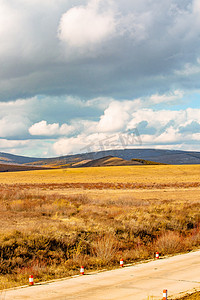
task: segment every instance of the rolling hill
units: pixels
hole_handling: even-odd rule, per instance
[[[142,160],[143,159],[138,160],[136,159],[130,160],[128,161],[121,158],[111,156],[108,156],[101,158],[87,161],[83,161],[78,163],[72,164],[71,168],[72,167],[94,167],[113,166],[121,166],[140,165],[144,165],[161,164],[150,161]]]
[[[30,157],[15,155],[7,153],[0,152],[0,163],[15,164],[20,164],[31,163],[39,160],[39,158]]]
[[[4,163],[9,164],[15,164],[37,166],[54,166],[52,167],[60,166],[67,167],[85,165],[86,166],[92,161],[107,157],[114,157],[118,158],[117,164],[120,164],[119,158],[126,161],[131,161],[132,159],[139,160],[143,160],[166,164],[180,165],[183,164],[200,164],[200,152],[173,150],[147,149],[123,149],[121,150],[112,150],[86,153],[49,158],[40,158],[20,156],[11,154],[4,153],[0,152],[0,164]],[[122,165],[125,163],[121,161]]]
[[[73,164],[72,167],[94,167],[111,166],[116,166],[133,165],[140,165],[142,164],[138,162],[128,161],[121,158],[111,156],[108,156],[101,158],[88,161],[88,162],[81,164],[79,162],[77,166],[77,164]]]

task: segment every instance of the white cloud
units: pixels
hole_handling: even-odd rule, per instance
[[[12,115],[14,114],[9,114],[7,115],[1,119],[0,120],[0,138],[18,136],[26,135],[29,122],[28,118],[22,116]]]
[[[12,154],[29,156],[36,157],[50,157],[56,154],[52,151],[52,149],[51,144],[52,144],[56,141],[51,139],[47,140],[40,140],[42,139],[37,140],[37,139],[32,140],[26,139],[28,140],[14,140],[0,139],[0,148],[2,152],[12,153]]]
[[[0,55],[4,54],[9,53],[13,50],[13,47],[15,47],[17,39],[21,39],[20,32],[21,28],[23,24],[22,18],[19,12],[17,11],[10,5],[4,1],[1,0],[0,3],[1,8],[0,11],[0,41],[1,45],[0,50]]]
[[[58,155],[64,155],[72,153],[79,153],[81,148],[83,148],[87,145],[86,138],[85,136],[76,136],[78,137],[66,138],[62,138],[55,142],[53,146],[53,148],[54,152]]]
[[[0,0],[0,64],[0,85],[1,93],[0,100],[6,101],[20,97],[31,97],[38,94],[55,95],[67,95],[78,96],[84,99],[103,96],[118,99],[124,97],[129,99],[146,95],[159,93],[164,90],[170,91],[173,87],[177,90],[186,88],[191,89],[198,85],[200,73],[198,66],[194,63],[198,60],[200,48],[199,27],[199,1],[159,0],[117,0],[86,0],[82,1],[50,0],[28,0],[12,1]],[[196,77],[189,81],[192,72]]]
[[[98,0],[91,0],[87,6],[76,6],[70,9],[62,16],[59,27],[59,36],[60,40],[65,42],[68,46],[77,47],[90,48],[91,45],[99,44],[110,36],[115,30],[115,24],[114,15],[112,10],[107,9],[102,12],[99,6],[102,1]]]
[[[181,99],[182,99],[182,98],[184,94],[184,92],[179,90],[176,90],[170,93],[161,95],[157,94],[153,95],[149,98],[150,103],[153,104],[158,104],[163,103],[168,104],[166,103],[176,102]]]
[[[97,130],[100,132],[113,132],[121,130],[123,130],[127,124],[128,119],[129,121],[130,116],[129,112],[131,107],[135,107],[134,102],[130,101],[118,102],[120,101],[113,101],[109,106],[104,112],[104,114],[100,118],[99,124],[97,126]]]
[[[61,138],[58,140],[53,144],[53,150],[56,154],[57,155],[63,155],[70,154],[94,152],[102,150],[120,149],[123,148],[122,142],[120,139],[121,136],[117,133],[116,134],[108,133],[96,133],[85,134],[84,132],[74,137],[68,138]]]
[[[62,124],[60,128],[59,129],[58,133],[61,135],[67,135],[72,133],[75,129],[73,126],[66,124]]]
[[[12,63],[17,64],[16,58],[22,60],[24,65],[28,60],[30,64],[31,57],[37,56],[37,64],[45,61],[52,56],[52,50],[55,51],[55,45],[53,45],[53,40],[55,43],[57,30],[56,26],[58,23],[59,17],[64,5],[65,0],[53,1],[55,0],[48,1],[28,0],[30,1],[21,0],[16,4],[15,2],[11,1],[0,0],[0,41],[1,45],[0,52],[0,58],[9,59],[7,67],[8,70]],[[15,70],[14,73],[18,73],[22,70]],[[32,69],[32,64],[28,66]]]
[[[191,145],[191,149],[196,149],[199,142],[200,109],[189,108],[182,110],[159,109],[158,101],[160,105],[173,102],[174,97],[178,99],[181,93],[177,92],[169,94],[155,94],[149,97],[140,98],[132,101],[128,100],[118,101],[111,98],[99,98],[104,102],[94,119],[93,112],[93,108],[98,105],[98,99],[93,99],[85,101],[71,97],[60,100],[56,98],[43,99],[33,98],[27,100],[18,100],[14,102],[0,103],[0,132],[1,142],[0,147],[6,151],[21,154],[28,154],[41,156],[56,155],[63,155],[71,152],[76,153],[83,151],[87,152],[90,147],[92,152],[101,150],[102,143],[109,149],[124,146],[119,142],[117,146],[114,138],[128,129],[138,128],[142,141],[142,147],[158,147],[163,145],[164,149],[170,145],[178,145],[184,149],[184,145]],[[79,113],[80,109],[84,111],[83,115],[73,118],[74,111]],[[62,112],[64,114],[58,122],[53,121],[59,118]],[[6,137],[12,138],[12,141],[5,141]],[[22,143],[16,140],[20,138],[25,140]],[[135,147],[140,147],[139,142],[136,141]],[[40,142],[35,138],[40,135]],[[43,121],[37,122],[38,118]],[[74,104],[73,109],[69,110]],[[154,110],[152,107],[154,101]],[[115,141],[112,140],[113,136]]]
[[[167,124],[173,121],[177,124],[183,124],[187,118],[186,113],[187,115],[186,111],[179,111],[161,110],[155,111],[152,109],[141,109],[132,113],[132,118],[128,125],[128,129],[129,128],[137,127],[141,122],[146,121],[148,122],[148,126],[153,127],[158,131],[161,130],[167,126]]]
[[[27,146],[28,142],[27,140],[25,141],[20,140],[18,141],[19,140],[14,140],[0,139],[0,147],[1,149],[5,149],[9,151],[9,154],[13,149],[13,151],[17,148],[23,148]]]
[[[170,126],[170,127],[165,130],[167,131],[165,131],[158,136],[156,137],[154,142],[157,143],[162,143],[160,144],[165,143],[165,144],[172,143],[177,143],[178,141],[180,142],[183,136],[178,132],[178,129],[176,129],[172,126]]]
[[[71,153],[75,153],[97,151],[109,149],[117,149],[125,147],[121,142],[120,137],[127,129],[131,129],[138,128],[140,135],[140,139],[136,138],[134,144],[126,145],[129,147],[157,147],[173,149],[177,148],[184,149],[184,145],[191,144],[191,148],[196,149],[197,148],[193,143],[199,142],[199,133],[194,133],[191,125],[187,131],[182,130],[182,127],[189,125],[195,120],[198,125],[198,117],[200,114],[200,109],[194,109],[190,108],[182,111],[158,110],[139,108],[139,109],[134,105],[134,101],[124,101],[123,103],[115,101],[110,104],[101,117],[99,122],[95,123],[91,126],[90,122],[86,122],[80,134],[71,138],[62,138],[55,142],[53,146],[53,150],[58,155],[62,155]],[[140,145],[140,140],[142,140],[142,145]]]
[[[47,122],[43,120],[44,121],[41,121],[32,125],[29,129],[29,133],[32,135],[42,135],[49,136],[54,135],[58,132],[59,128],[59,124],[57,123],[51,124],[47,124]]]
[[[195,121],[200,122],[200,109],[196,108],[188,108],[186,109],[187,117],[188,121],[190,122]]]
[[[47,121],[43,121],[45,120],[41,121],[32,125],[29,129],[29,133],[34,136],[46,136],[63,135],[67,135],[73,132],[74,131],[74,127],[70,125],[66,124],[61,124],[63,125],[59,126],[59,123],[47,124]]]
[[[192,140],[200,142],[200,133],[194,133],[196,134],[192,134]]]

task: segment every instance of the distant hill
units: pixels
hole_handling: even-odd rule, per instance
[[[43,166],[41,165],[56,166],[70,167],[76,164],[83,165],[83,161],[87,164],[92,160],[96,160],[102,158],[109,157],[107,156],[113,157],[120,158],[127,161],[131,161],[132,159],[150,161],[165,164],[172,164],[176,165],[187,164],[200,164],[200,152],[173,150],[147,149],[124,149],[120,150],[112,150],[95,152],[64,156],[52,158],[35,158],[20,156],[4,153],[0,153],[0,163],[19,164],[25,164],[35,166]]]
[[[0,152],[0,163],[22,164],[38,161],[39,159],[40,158],[35,158],[23,156],[20,156],[6,153]]]
[[[160,164],[154,162],[143,160],[139,160],[135,159],[128,161],[121,158],[111,156],[107,156],[105,157],[88,161],[87,162],[83,161],[78,163],[72,164],[72,167],[76,167],[74,168],[81,167],[95,167],[112,166],[124,166],[135,165]]]
[[[107,156],[102,158],[91,160],[85,163],[76,163],[71,166],[74,167],[93,167],[110,166],[117,166],[134,165],[139,165],[143,164],[139,162],[128,161],[121,158],[111,156]]]

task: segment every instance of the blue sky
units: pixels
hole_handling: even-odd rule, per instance
[[[138,130],[141,142],[136,141],[128,147],[178,149],[200,151],[200,137],[200,4],[198,0],[76,0],[28,0],[12,1],[0,0],[0,151],[23,155],[44,157],[62,155],[84,151],[90,145],[91,150],[99,151],[101,142],[115,137],[115,143],[104,144],[105,149],[112,147],[123,147],[118,138],[122,134],[127,134],[127,130]]]

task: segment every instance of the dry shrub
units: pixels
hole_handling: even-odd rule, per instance
[[[137,198],[137,194],[112,197],[102,194],[98,198],[80,194],[65,195],[52,192],[48,193],[42,190],[69,187],[83,188],[81,183],[66,183],[70,186],[45,185],[35,186],[0,186],[0,224],[2,228],[0,235],[0,251],[1,255],[0,264],[0,288],[23,284],[27,282],[28,273],[37,274],[37,280],[46,280],[79,273],[80,266],[84,265],[86,270],[118,265],[121,257],[127,263],[137,261],[153,257],[156,250],[164,254],[175,253],[196,248],[200,244],[199,215],[199,198],[193,201],[188,200],[177,202],[167,196],[161,201],[154,198]],[[104,183],[99,183],[96,188],[105,188]],[[89,188],[91,183],[87,183],[84,188]],[[109,183],[109,189],[114,185]],[[36,190],[37,186],[40,190]]]
[[[106,235],[105,235],[99,238],[95,241],[93,242],[92,246],[92,250],[94,254],[97,258],[103,262],[107,262],[107,263],[114,259],[115,256],[117,252],[119,245],[117,240],[116,237],[110,234]]]
[[[192,245],[197,246],[200,244],[200,227],[198,228],[193,230],[193,231],[190,237],[190,241]]]
[[[72,258],[68,259],[64,264],[67,269],[76,270],[78,271],[81,266],[84,266],[85,268],[89,268],[89,263],[90,257],[88,255],[80,254],[75,253]]]
[[[121,254],[121,255],[126,263],[130,262],[131,263],[135,261],[143,260],[147,259],[151,257],[153,257],[153,252],[151,252],[148,248],[143,245],[142,246],[138,246],[132,249],[126,250]],[[118,261],[120,258],[119,256],[119,258]]]
[[[185,245],[185,249],[187,250],[191,250],[195,247],[198,247],[200,244],[200,229],[199,227],[194,229],[193,229],[190,235],[186,237],[184,241]]]
[[[28,275],[26,276],[30,275],[30,274],[38,277],[40,274],[45,272],[47,267],[47,265],[45,261],[41,261],[37,259],[33,261],[30,265],[31,266],[20,268],[17,270],[17,273],[23,275]]]
[[[159,237],[155,243],[155,249],[164,255],[167,254],[175,253],[184,249],[181,249],[184,247],[183,240],[179,233],[171,231],[168,232],[166,232]]]

